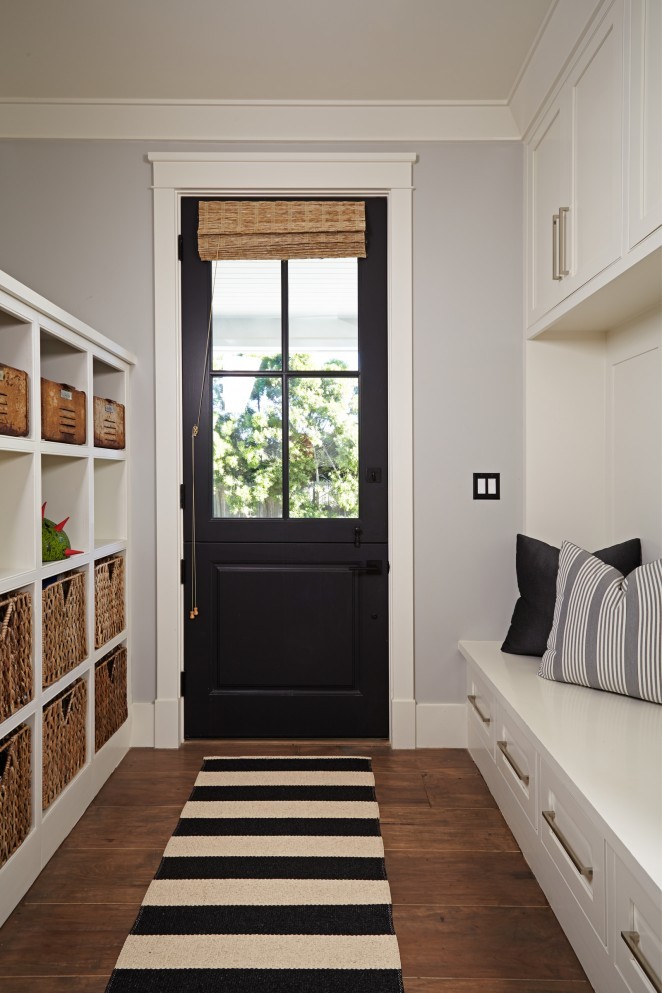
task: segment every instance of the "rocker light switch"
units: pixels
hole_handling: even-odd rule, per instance
[[[473,500],[500,500],[500,473],[482,473],[473,473]]]

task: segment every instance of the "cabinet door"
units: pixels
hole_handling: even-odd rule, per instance
[[[630,111],[629,134],[629,231],[628,244],[631,248],[662,224],[662,0],[629,0],[630,48]]]
[[[619,258],[622,252],[623,129],[622,124],[623,96],[623,0],[616,0],[595,32],[571,73],[567,84],[572,106],[572,199],[565,229],[567,267],[571,273],[562,283],[565,297]]]
[[[554,216],[558,215],[560,206],[569,206],[571,187],[570,167],[571,151],[570,105],[566,94],[562,94],[545,116],[528,146],[527,159],[528,271],[527,275],[528,295],[528,323],[532,324],[563,298],[562,280],[553,278],[558,272],[558,229],[554,227]]]

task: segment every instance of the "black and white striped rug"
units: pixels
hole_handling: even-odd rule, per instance
[[[106,993],[402,993],[403,989],[371,764],[367,757],[207,758],[111,976]]]

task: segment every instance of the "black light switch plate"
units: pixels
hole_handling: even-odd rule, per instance
[[[477,472],[473,474],[473,500],[500,500],[500,473]]]

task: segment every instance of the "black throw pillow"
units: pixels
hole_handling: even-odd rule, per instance
[[[559,562],[560,549],[528,536],[518,534],[516,548],[516,567],[518,587],[520,596],[516,603],[509,630],[501,650],[511,654],[541,656],[546,652],[548,638],[553,624],[556,596],[556,585]],[[631,539],[622,543],[595,552],[594,555],[606,564],[616,569],[625,576],[641,565],[641,539]]]

